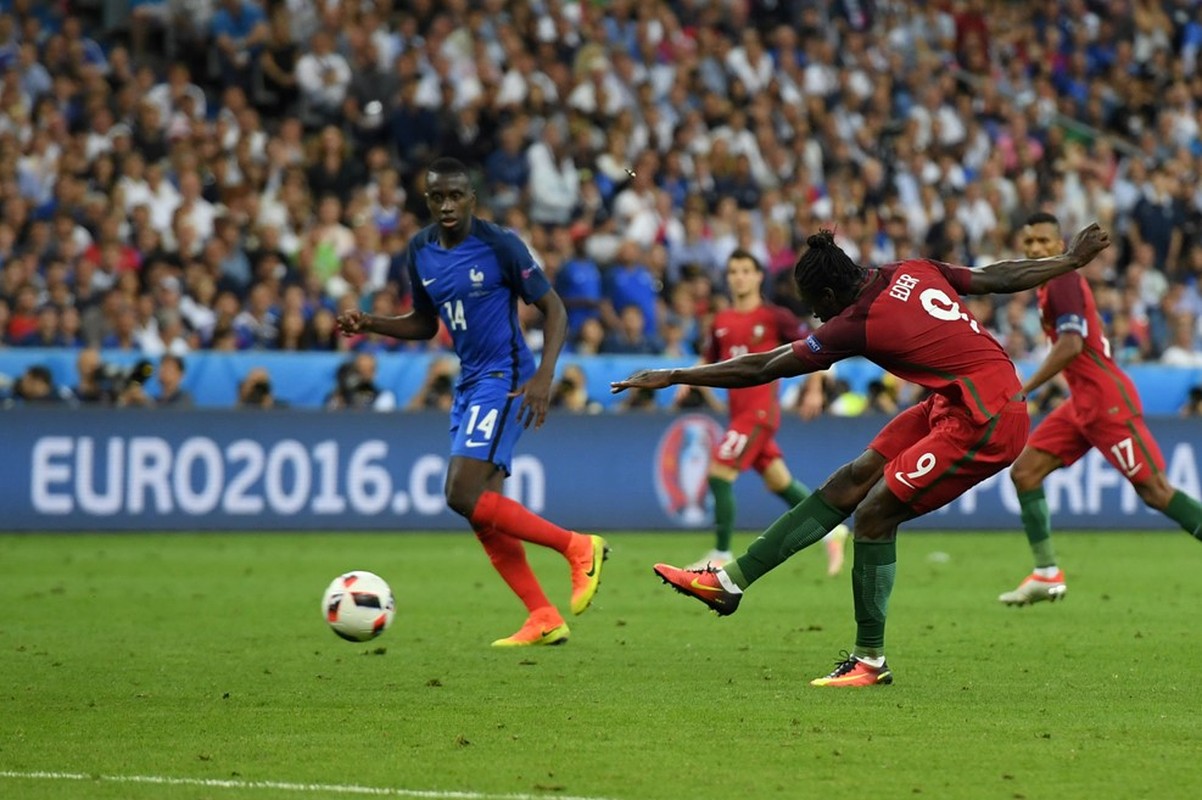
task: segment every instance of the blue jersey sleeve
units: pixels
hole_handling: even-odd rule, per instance
[[[526,303],[533,304],[551,289],[545,274],[534,261],[530,252],[523,242],[513,233],[507,231],[491,243],[506,282],[514,288]]]
[[[412,291],[413,307],[415,312],[437,316],[437,310],[417,272],[417,263],[418,238],[416,235],[408,244],[403,256],[404,266],[408,274],[410,286]]]

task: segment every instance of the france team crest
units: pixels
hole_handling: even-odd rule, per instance
[[[709,502],[707,477],[710,453],[723,434],[723,429],[713,418],[699,414],[687,414],[676,418],[663,433],[657,446],[654,466],[656,491],[661,508],[667,516],[682,526],[699,526],[710,522],[711,511]]]

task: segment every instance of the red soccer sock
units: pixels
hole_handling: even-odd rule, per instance
[[[491,528],[477,530],[476,534],[496,570],[514,593],[531,612],[551,605],[528,564],[523,546],[521,541]]]
[[[492,491],[485,491],[480,497],[470,518],[471,523],[475,529],[484,530],[491,528],[515,538],[548,547],[565,555],[573,537],[573,533],[557,526],[528,510],[518,503]]]

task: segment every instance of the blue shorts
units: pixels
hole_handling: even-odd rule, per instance
[[[523,430],[517,418],[523,397],[509,397],[511,386],[510,380],[485,377],[462,389],[456,390],[450,417],[451,455],[492,462],[510,475],[513,450]]]

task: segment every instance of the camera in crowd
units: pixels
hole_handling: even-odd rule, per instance
[[[336,402],[337,407],[352,409],[372,409],[379,394],[379,390],[371,378],[361,373],[356,367],[355,361],[348,361],[340,366],[337,371]]]
[[[239,385],[238,400],[238,407],[252,409],[269,409],[284,405],[274,397],[270,377],[266,369],[262,367],[255,367],[250,370]]]
[[[141,359],[131,365],[125,366],[109,363],[102,363],[97,366],[92,376],[92,380],[101,393],[111,398],[118,398],[127,395],[129,388],[136,386],[141,387],[154,375],[154,365],[148,359]]]

